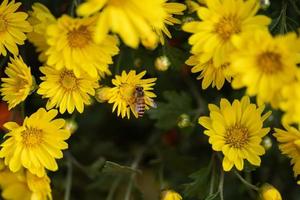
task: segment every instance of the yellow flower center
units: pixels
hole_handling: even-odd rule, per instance
[[[60,82],[61,86],[65,88],[67,90],[72,90],[77,88],[77,80],[79,79],[77,79],[72,71],[67,71],[67,70],[63,72],[62,72],[60,76]]]
[[[228,41],[233,34],[236,34],[240,32],[241,30],[241,23],[239,19],[235,16],[233,15],[229,15],[231,16],[224,17],[220,19],[218,23],[215,24],[215,31],[220,37],[224,42]]]
[[[249,134],[248,129],[240,125],[235,125],[226,130],[225,139],[225,143],[230,145],[232,147],[237,148],[241,148],[245,146],[248,142],[249,138]]]
[[[134,86],[130,84],[122,84],[119,88],[120,94],[122,99],[128,103],[126,104],[134,104],[135,100],[134,91],[135,93],[135,86]]]
[[[273,74],[281,71],[283,67],[282,65],[281,58],[280,54],[272,52],[264,52],[258,56],[257,62],[259,67],[260,67],[260,70],[267,74]]]
[[[68,39],[70,47],[75,48],[82,48],[86,46],[92,39],[91,33],[88,29],[87,26],[80,26],[79,28],[72,30],[68,33]]]
[[[31,147],[35,147],[39,145],[43,142],[43,131],[39,129],[33,128],[27,128],[27,129],[23,131],[21,135],[22,135],[23,143],[25,146],[31,148]]]
[[[0,33],[6,31],[7,27],[7,22],[3,19],[0,18]]]
[[[109,4],[115,6],[119,6],[123,5],[125,0],[109,0],[108,3]]]

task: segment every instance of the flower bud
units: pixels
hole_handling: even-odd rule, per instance
[[[165,190],[167,191],[163,191],[161,195],[161,200],[182,200],[182,196],[178,193],[172,190]]]
[[[185,128],[192,125],[191,124],[190,116],[186,114],[181,114],[178,119],[178,123],[177,124],[179,128]]]
[[[269,8],[270,4],[270,0],[260,0],[260,5],[263,10],[267,10],[265,9]]]
[[[168,57],[166,56],[161,56],[157,58],[156,57],[155,64],[155,68],[159,71],[164,71],[168,70],[169,67],[171,63],[170,62]]]
[[[260,196],[261,200],[282,200],[281,194],[279,192],[276,188],[271,185],[266,183],[266,184],[263,185],[260,189]]]
[[[98,102],[102,103],[108,100],[109,99],[110,89],[112,88],[105,86],[103,87],[102,87],[96,90],[96,94],[95,97]]]
[[[270,137],[267,136],[263,138],[262,144],[265,149],[265,150],[269,150],[272,146],[272,141]]]
[[[69,131],[71,134],[75,133],[75,132],[78,128],[78,126],[75,120],[71,119],[66,119],[65,122],[66,122],[65,125],[65,129]]]

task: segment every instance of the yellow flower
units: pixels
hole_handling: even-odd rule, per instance
[[[8,4],[8,0],[3,0],[0,6],[0,56],[1,54],[5,56],[7,55],[7,50],[16,56],[20,53],[19,52],[17,45],[23,45],[25,40],[26,40],[26,36],[25,33],[32,31],[32,27],[30,25],[25,19],[29,16],[24,12],[14,12],[20,7],[21,3],[20,2],[16,3],[15,4],[15,0],[10,1]]]
[[[129,120],[130,116],[130,109],[136,118],[138,118],[138,114],[136,108],[137,104],[136,103],[136,86],[142,87],[144,92],[145,110],[148,110],[149,108],[154,106],[154,102],[153,102],[152,98],[156,97],[156,95],[150,91],[154,89],[151,87],[155,85],[156,78],[141,79],[146,74],[146,70],[138,74],[132,69],[128,74],[124,70],[121,75],[122,76],[117,75],[112,81],[114,86],[105,92],[107,92],[108,103],[114,104],[112,111],[113,113],[117,109],[117,114],[123,118],[126,116]]]
[[[4,159],[5,163],[12,172],[17,172],[23,167],[27,169],[32,173],[40,177],[45,176],[45,168],[52,171],[56,171],[58,167],[55,159],[59,159],[63,157],[63,154],[61,150],[68,148],[68,144],[63,141],[70,137],[70,132],[64,129],[65,119],[54,119],[57,114],[57,110],[51,110],[47,112],[44,108],[40,108],[37,112],[33,113],[30,117],[26,117],[21,127],[16,122],[8,122],[3,126],[10,131],[4,136],[7,139],[1,144],[0,157]]]
[[[269,116],[271,112],[262,115],[265,106],[261,106],[257,108],[255,104],[251,104],[249,98],[249,97],[244,96],[241,101],[236,100],[231,104],[225,99],[221,99],[220,108],[213,104],[209,104],[210,116],[208,117],[199,117],[199,123],[208,130],[203,131],[209,138],[209,143],[212,144],[212,149],[215,151],[220,151],[224,154],[223,167],[225,171],[230,171],[234,165],[238,170],[242,170],[244,166],[244,159],[248,160],[252,164],[256,166],[260,165],[261,160],[259,156],[264,154],[265,150],[261,144],[262,138],[269,132],[270,128],[263,128],[263,123]]]
[[[250,0],[246,1],[242,0],[209,0],[207,3],[207,7],[200,7],[197,11],[198,16],[203,21],[195,21],[186,23],[183,27],[183,30],[193,33],[188,42],[192,45],[192,52],[197,53],[202,52],[209,53],[216,65],[219,66],[223,63],[227,62],[228,55],[232,52],[233,48],[232,41],[231,43],[232,36],[248,32],[252,33],[256,29],[266,29],[266,27],[271,21],[268,17],[260,15],[255,16],[255,15],[259,8],[259,2],[256,0]]]
[[[7,101],[9,105],[9,109],[11,109],[26,99],[26,98],[34,88],[35,84],[30,68],[24,63],[22,58],[20,57],[16,57],[12,58],[11,56],[10,61],[10,62],[6,68],[4,73],[9,77],[5,78],[1,78],[2,83],[1,86],[0,91],[4,101]]]
[[[232,82],[233,88],[240,88],[246,86],[247,88],[247,92],[250,96],[257,95],[258,102],[272,103],[273,107],[277,107],[278,102],[277,102],[279,91],[283,86],[289,84],[295,79],[297,71],[297,65],[300,61],[300,46],[299,41],[294,33],[272,37],[268,31],[256,31],[256,32],[233,38],[233,42],[237,50],[233,53],[231,66],[235,77]]]
[[[153,30],[153,26],[155,28],[162,29],[164,20],[166,18],[167,14],[163,7],[164,0],[93,0],[87,0],[85,3],[81,4],[77,10],[77,14],[81,16],[87,16],[95,13],[99,11],[96,31],[94,40],[98,43],[103,41],[110,30],[115,33],[119,34],[124,43],[130,47],[137,48],[140,40],[143,39],[147,40],[151,44],[155,44],[157,40],[157,36]]]
[[[260,199],[263,200],[282,200],[281,194],[279,192],[276,188],[269,184],[264,184],[260,189]]]
[[[201,73],[197,78],[198,80],[203,78],[202,83],[202,89],[207,89],[211,84],[214,89],[215,85],[218,90],[220,90],[223,86],[226,79],[229,82],[231,82],[231,76],[228,69],[230,64],[229,63],[225,63],[220,66],[216,67],[214,64],[212,59],[208,60],[209,61],[201,62],[200,54],[198,55],[194,55],[189,58],[186,62],[187,65],[193,66],[192,70],[192,73],[196,73],[201,72]]]
[[[37,50],[40,54],[39,55],[39,60],[44,63],[47,59],[47,55],[46,57],[45,53],[49,46],[47,43],[46,38],[46,31],[48,26],[56,22],[56,19],[48,9],[47,7],[46,7],[42,4],[38,3],[34,3],[32,7],[33,11],[29,11],[29,16],[28,20],[33,27],[33,31],[27,34],[28,38],[28,40],[36,46]]]
[[[73,70],[76,76],[80,76],[85,72],[94,78],[98,76],[98,72],[105,73],[110,73],[108,65],[112,63],[112,56],[117,54],[119,50],[117,46],[116,38],[109,36],[105,37],[105,39],[102,43],[96,44],[92,39],[95,29],[96,18],[92,17],[83,19],[76,18],[72,18],[66,15],[64,15],[56,21],[57,23],[50,25],[47,30],[47,42],[50,47],[46,52],[48,58],[47,63],[49,66],[53,66],[58,69],[66,68],[69,70]]]
[[[298,67],[297,79],[291,83],[287,85],[283,86],[282,90],[281,91],[282,98],[279,105],[280,107],[284,112],[282,119],[283,124],[291,124],[296,123],[300,124],[300,103],[299,105],[300,97],[300,70]]]
[[[163,5],[165,12],[166,10],[167,15],[164,21],[163,27],[160,29],[156,28],[155,30],[159,37],[161,43],[164,45],[165,41],[164,42],[164,37],[163,32],[166,36],[167,34],[167,37],[172,38],[172,36],[168,29],[166,25],[170,25],[179,24],[182,22],[178,19],[173,17],[173,15],[183,15],[183,12],[186,8],[187,7],[183,4],[179,3],[169,2],[169,3],[165,0],[164,4]]]
[[[167,190],[162,193],[162,197],[161,200],[182,200],[182,196],[178,193],[172,190]]]
[[[76,77],[72,70],[63,69],[58,70],[52,67],[44,66],[46,67],[40,67],[40,70],[45,76],[41,78],[43,82],[40,85],[37,93],[43,96],[43,98],[49,98],[46,107],[48,110],[54,107],[59,108],[59,112],[64,113],[67,109],[68,113],[73,113],[75,108],[81,113],[84,111],[84,105],[91,105],[91,100],[90,95],[93,96],[95,95],[95,90],[98,86],[97,79],[90,77],[87,73],[83,73]]]
[[[287,125],[283,125],[286,130],[279,129],[275,129],[275,133],[274,135],[279,143],[279,148],[283,154],[290,158],[291,158],[291,163],[293,166],[294,176],[297,177],[300,173],[300,131],[293,127]]]
[[[38,177],[23,169],[15,173],[10,171],[8,168],[5,168],[0,171],[0,186],[2,190],[2,196],[4,199],[15,200],[51,200],[52,198],[50,184],[50,180],[47,174],[42,177]]]

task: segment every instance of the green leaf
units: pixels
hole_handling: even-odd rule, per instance
[[[197,171],[189,176],[189,177],[194,180],[191,183],[185,184],[184,195],[187,197],[196,197],[201,198],[201,199],[205,197],[209,187],[210,171],[211,171],[209,167],[204,167],[206,168],[203,168],[198,171]]]
[[[127,166],[123,166],[119,164],[109,161],[106,161],[102,170],[102,172],[107,173],[116,173],[127,174],[136,173],[140,173],[140,171]]]
[[[153,109],[148,112],[151,119],[153,119],[157,120],[155,126],[161,129],[168,130],[173,127],[177,126],[177,121],[179,117],[182,113],[186,113],[192,109],[192,100],[190,96],[187,93],[183,92],[177,93],[179,92],[173,91],[167,91],[163,93],[164,100],[165,98],[167,102],[158,102],[157,105],[157,109]]]

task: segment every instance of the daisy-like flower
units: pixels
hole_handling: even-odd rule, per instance
[[[225,63],[218,67],[215,67],[215,66],[212,59],[208,61],[202,62],[200,55],[192,55],[186,62],[187,65],[193,66],[192,70],[191,68],[192,73],[196,73],[201,72],[201,74],[196,78],[199,79],[203,79],[202,82],[202,89],[207,89],[211,84],[213,88],[216,87],[219,91],[223,86],[226,79],[230,83],[231,81],[231,77],[230,73],[228,69],[230,64],[229,63]]]
[[[82,19],[69,17],[70,16],[64,15],[56,21],[57,23],[50,25],[47,30],[47,42],[49,47],[45,54],[48,56],[47,64],[58,69],[66,68],[69,70],[73,70],[76,76],[80,76],[85,72],[94,78],[98,76],[98,72],[105,73],[110,73],[108,65],[112,63],[112,56],[117,54],[119,50],[117,46],[117,40],[112,36],[106,36],[102,42],[98,44],[93,41],[92,37],[95,33],[95,29],[96,17],[91,17]]]
[[[188,42],[192,45],[192,52],[197,53],[202,52],[209,53],[213,59],[214,63],[218,66],[228,61],[227,58],[233,49],[231,38],[235,35],[248,32],[252,33],[256,29],[266,29],[267,25],[271,22],[270,18],[260,15],[255,16],[259,8],[259,1],[255,0],[250,0],[246,1],[242,0],[209,0],[207,3],[207,7],[200,7],[197,11],[198,16],[203,21],[195,21],[186,23],[183,27],[183,30],[193,33]]]
[[[137,48],[141,39],[147,40],[149,44],[157,44],[157,37],[153,28],[162,29],[164,20],[166,18],[167,14],[163,6],[164,0],[99,0],[88,0],[79,6],[77,10],[77,14],[81,16],[86,16],[99,12],[97,26],[95,36],[94,38],[97,43],[104,41],[109,31],[119,34],[124,43],[130,47]]]
[[[21,3],[20,2],[16,3],[15,4],[15,0],[10,1],[8,4],[8,0],[3,0],[0,6],[0,56],[1,54],[5,56],[7,55],[7,50],[16,56],[20,53],[19,52],[17,45],[23,45],[25,40],[26,40],[26,36],[25,33],[32,31],[32,28],[30,24],[26,20],[28,16],[25,12],[14,12],[20,7]]]
[[[275,131],[274,135],[276,138],[279,144],[279,148],[283,154],[290,158],[291,158],[291,165],[293,165],[294,177],[296,178],[299,174],[300,176],[300,131],[293,127],[284,124],[284,128],[287,130],[277,129],[275,127]]]
[[[163,192],[162,192],[161,196],[161,200],[182,200],[182,196],[178,193],[172,190],[167,190]]]
[[[0,171],[0,186],[2,190],[2,196],[4,199],[15,200],[51,200],[52,198],[50,184],[50,178],[46,175],[42,177],[38,177],[32,174],[28,171],[23,170],[23,169],[15,173],[11,171],[6,167]]]
[[[122,76],[117,75],[112,81],[114,87],[109,89],[102,90],[102,96],[108,99],[108,103],[114,104],[112,111],[113,113],[117,109],[117,115],[123,118],[127,116],[128,120],[130,117],[130,110],[137,119],[138,117],[137,109],[136,87],[142,87],[144,92],[144,96],[145,110],[147,110],[151,107],[155,106],[152,98],[156,97],[156,95],[150,91],[154,89],[151,87],[155,85],[156,78],[141,79],[146,74],[146,70],[138,74],[132,69],[128,74],[124,70],[121,75]],[[103,94],[103,92],[106,93],[108,94]]]
[[[284,113],[282,117],[282,123],[285,124],[291,124],[296,123],[300,124],[300,107],[299,103],[300,99],[300,70],[298,67],[297,70],[297,78],[291,83],[282,87],[280,95],[280,100],[279,105],[280,109],[284,111]]]
[[[236,50],[232,55],[231,64],[232,72],[234,76],[232,83],[233,88],[247,87],[247,93],[251,96],[257,95],[258,102],[271,103],[273,107],[278,107],[278,94],[280,93],[279,89],[295,80],[297,72],[297,63],[300,63],[300,41],[294,33],[290,33],[285,35],[279,35],[274,37],[267,31],[257,31],[250,34],[246,34],[239,37],[234,37],[233,40]]]
[[[16,122],[7,122],[4,126],[9,132],[4,137],[7,139],[1,144],[0,157],[4,159],[5,165],[7,165],[12,172],[17,172],[23,167],[29,170],[33,174],[37,175],[39,177],[43,177],[45,174],[45,168],[52,171],[56,171],[58,167],[55,159],[59,159],[63,157],[62,150],[67,149],[69,145],[63,140],[67,140],[70,136],[70,132],[63,128],[65,124],[65,120],[60,118],[58,119],[54,119],[57,114],[57,110],[51,110],[47,112],[45,109],[41,108],[29,117],[25,118],[21,127]]]
[[[0,91],[4,101],[6,101],[9,105],[9,109],[11,109],[26,99],[26,98],[34,88],[35,86],[35,82],[30,69],[23,61],[24,60],[20,57],[16,57],[12,58],[11,56],[10,61],[10,62],[6,68],[5,73],[8,77],[4,78],[0,78],[3,83],[1,85]]]
[[[56,22],[56,19],[48,9],[47,7],[46,7],[42,4],[38,3],[34,3],[32,7],[32,11],[29,11],[29,16],[28,20],[33,27],[33,31],[27,34],[28,38],[29,41],[35,45],[37,52],[39,52],[39,59],[41,62],[45,62],[47,58],[45,54],[45,53],[49,46],[47,43],[46,38],[46,31],[48,26]]]
[[[244,161],[245,159],[255,166],[259,166],[261,162],[260,156],[265,153],[265,149],[261,144],[262,138],[269,132],[270,128],[263,128],[263,122],[270,116],[271,112],[267,112],[266,114],[262,115],[265,106],[256,107],[256,105],[250,103],[249,97],[244,96],[241,101],[236,100],[231,104],[225,99],[221,99],[220,107],[209,103],[210,117],[199,117],[199,123],[206,128],[204,132],[209,138],[209,143],[212,144],[212,149],[215,151],[220,151],[224,154],[223,163],[223,167],[224,171],[230,171],[234,165],[238,170],[242,170],[244,167]]]
[[[269,184],[264,184],[260,189],[260,199],[263,200],[282,200],[282,198],[280,192],[273,186]]]
[[[77,77],[75,75],[72,70],[62,69],[58,70],[52,67],[44,66],[46,67],[40,67],[40,71],[46,76],[41,77],[42,82],[39,87],[37,93],[43,96],[43,98],[49,98],[46,107],[48,109],[54,108],[59,108],[60,113],[67,111],[72,114],[75,108],[81,113],[82,113],[84,109],[84,105],[90,105],[91,101],[90,95],[93,96],[95,95],[95,90],[98,86],[97,79],[90,77],[86,72]]]

